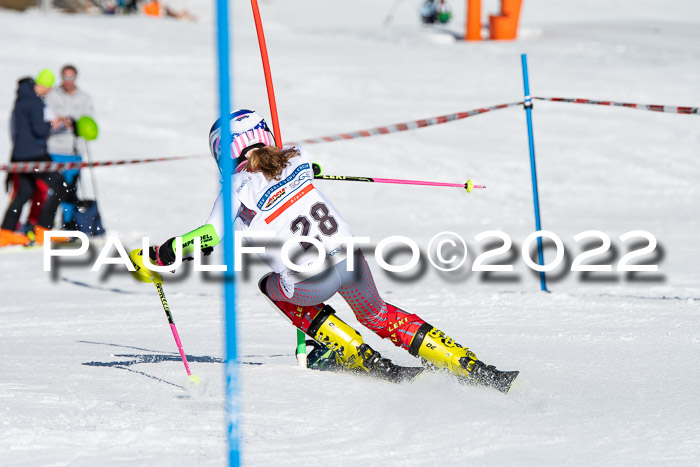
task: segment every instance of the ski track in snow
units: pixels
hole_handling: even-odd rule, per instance
[[[617,251],[603,260],[614,265],[629,248],[617,238],[629,230],[646,229],[658,238],[659,274],[550,274],[551,295],[539,292],[539,279],[514,255],[515,273],[485,279],[467,268],[447,274],[428,267],[413,280],[391,278],[368,256],[383,298],[415,312],[498,368],[522,371],[510,395],[460,385],[439,374],[402,386],[340,374],[299,370],[294,364],[294,330],[258,296],[256,281],[265,269],[253,261],[237,286],[241,395],[241,446],[245,465],[301,465],[320,461],[337,465],[697,465],[700,458],[700,368],[698,206],[700,123],[697,116],[661,114],[624,109],[535,102],[534,121],[543,226],[563,238],[569,261],[582,250],[572,236],[593,228],[609,234]],[[401,3],[388,27],[381,24],[391,2],[262,2],[261,6],[285,141],[362,129],[521,99],[520,53],[528,52],[532,95],[694,106],[700,105],[700,7],[690,0],[667,5],[652,1],[570,2],[566,9],[553,0],[525,1],[519,41],[503,43],[462,43],[453,37],[463,27],[464,5],[453,2],[455,23],[438,30],[416,25],[417,1]],[[183,270],[166,278],[165,290],[186,352],[201,385],[190,386],[155,290],[116,268],[90,273],[91,261],[63,261],[54,273],[44,273],[42,251],[5,251],[0,257],[0,464],[16,466],[221,465],[226,461],[221,282]],[[94,97],[102,135],[92,146],[95,160],[207,154],[207,132],[217,113],[213,15],[208,1],[172,3],[192,10],[202,19],[195,23],[143,18],[0,12],[0,64],[0,128],[7,128],[17,78],[48,66],[56,70],[66,61],[78,65],[80,85]],[[516,250],[534,228],[524,112],[508,109],[457,122],[404,133],[307,147],[329,174],[462,182],[468,178],[490,188],[466,196],[462,190],[317,181],[316,186],[332,198],[358,235],[371,236],[374,245],[388,235],[410,235],[425,249],[432,235],[449,229],[467,239],[471,262],[484,247],[472,238],[480,232],[499,229],[511,235]],[[133,249],[144,234],[157,243],[204,222],[219,189],[214,162],[206,159],[96,169],[104,225]],[[234,1],[234,104],[268,112],[262,70],[248,2]],[[400,364],[417,364],[415,359],[360,327],[341,298],[328,302],[374,347]],[[10,153],[9,134],[0,130],[0,153]]]

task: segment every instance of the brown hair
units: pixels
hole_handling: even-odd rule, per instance
[[[278,180],[281,173],[289,164],[290,159],[299,155],[299,151],[295,148],[282,149],[272,146],[265,146],[252,151],[248,156],[248,160],[246,170],[253,172],[261,172],[268,181],[273,180]]]
[[[66,72],[64,71],[70,70],[74,72],[77,77],[78,72],[76,67],[70,64],[67,64],[63,66],[61,70],[61,74],[63,74]]]

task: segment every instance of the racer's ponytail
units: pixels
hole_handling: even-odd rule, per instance
[[[299,155],[299,151],[295,148],[282,149],[272,146],[264,146],[253,151],[247,156],[248,160],[246,170],[252,172],[261,172],[267,180],[280,180],[279,176],[288,164],[290,159]]]

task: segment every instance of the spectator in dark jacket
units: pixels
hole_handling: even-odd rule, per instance
[[[30,78],[22,78],[18,84],[17,97],[11,118],[11,133],[13,144],[11,162],[51,161],[47,148],[47,139],[52,130],[71,123],[64,118],[52,116],[42,99],[50,90],[54,81],[53,74],[48,70],[42,70],[37,77],[36,81]],[[15,179],[11,200],[0,229],[0,246],[29,243],[29,237],[16,231],[23,205],[30,199],[39,180],[43,181],[49,188],[49,194],[44,204],[34,232],[36,243],[43,243],[45,230],[51,230],[58,205],[65,194],[65,189],[62,176],[57,172],[19,174]]]

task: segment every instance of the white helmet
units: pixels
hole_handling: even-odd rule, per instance
[[[245,153],[254,146],[257,147],[265,146],[274,144],[274,138],[263,117],[259,114],[253,111],[245,109],[239,109],[230,114],[231,149],[230,154],[234,162],[234,170],[244,159]],[[210,131],[209,140],[209,145],[211,153],[221,169],[220,158],[222,152],[220,147],[221,135],[221,119],[218,119],[213,125]]]

